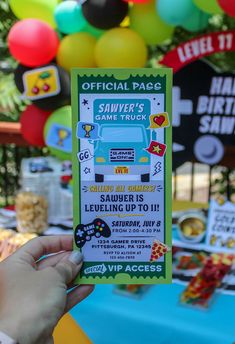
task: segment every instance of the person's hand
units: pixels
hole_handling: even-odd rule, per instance
[[[51,237],[41,237],[32,240],[0,264],[0,330],[21,344],[46,344],[53,343],[52,333],[57,323],[62,316],[75,305],[89,295],[93,291],[93,286],[83,285],[77,286],[68,293],[67,290],[74,287],[73,281],[81,268],[82,264],[82,256],[80,252],[71,252],[72,248],[72,236],[55,236]],[[38,261],[42,256],[56,252],[57,254],[49,256]]]

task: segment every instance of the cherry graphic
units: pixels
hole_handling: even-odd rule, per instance
[[[39,89],[37,86],[34,86],[32,89],[32,93],[36,95],[37,94],[38,94],[40,90]]]
[[[49,86],[46,82],[43,86],[43,90],[44,92],[48,92],[50,88],[50,84]]]

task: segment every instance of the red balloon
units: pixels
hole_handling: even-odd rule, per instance
[[[226,13],[230,16],[235,17],[235,2],[232,0],[218,0],[219,5],[224,11]]]
[[[37,146],[44,147],[45,145],[44,137],[43,136],[44,126],[47,120],[51,113],[52,112],[42,110],[38,108],[34,105],[29,105],[24,112],[22,112],[20,120],[21,126],[21,132],[24,139],[30,144],[34,146]]]
[[[31,67],[35,67],[49,63],[56,55],[59,44],[59,39],[55,31],[46,23],[36,19],[26,19],[20,21],[13,25],[9,33],[8,38],[8,43],[9,49],[13,57],[17,60],[23,65]]]

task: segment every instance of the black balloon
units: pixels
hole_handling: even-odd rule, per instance
[[[82,11],[84,16],[89,23],[93,26],[100,29],[109,29],[118,26],[126,16],[128,12],[128,3],[121,0],[88,0],[83,3],[82,7]]]
[[[39,108],[45,110],[49,110],[53,111],[60,107],[71,104],[70,80],[69,74],[61,67],[54,63],[47,64],[51,66],[52,65],[56,67],[58,71],[60,83],[60,88],[61,88],[60,92],[56,95],[41,99],[36,100],[32,100],[32,103],[36,105]],[[14,77],[16,86],[21,93],[24,93],[23,76],[24,72],[28,71],[33,69],[34,68],[27,67],[20,64],[19,64],[14,73]],[[43,67],[47,66],[46,64]]]

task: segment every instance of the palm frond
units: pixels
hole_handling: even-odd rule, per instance
[[[2,72],[0,72],[0,119],[8,120],[12,121],[13,120],[18,120],[19,116],[19,115],[24,109],[27,103],[20,98],[20,94],[15,85],[13,73],[9,74],[5,74]]]
[[[0,49],[1,59],[4,58],[2,59],[9,57],[10,55],[7,44],[7,36],[9,32],[9,31],[13,25],[17,20],[17,19],[11,10],[9,5],[9,1],[7,0],[1,0],[0,3]]]

